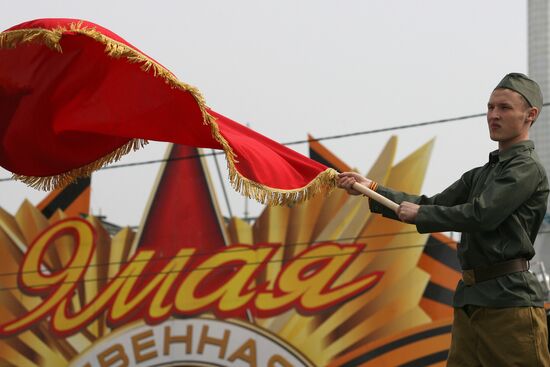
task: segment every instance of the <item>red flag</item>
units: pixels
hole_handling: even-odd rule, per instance
[[[190,146],[223,149],[226,155],[232,185],[238,191],[263,203],[280,204],[303,201],[317,192],[334,187],[335,171],[255,132],[209,109],[197,89],[179,80],[166,68],[109,30],[89,22],[71,19],[41,19],[20,24],[0,33],[0,165],[13,173],[15,177],[34,187],[47,190],[66,185],[77,177],[89,175],[93,171],[142,146],[148,140],[166,141]]]

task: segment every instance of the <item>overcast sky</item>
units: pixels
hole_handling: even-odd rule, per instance
[[[512,71],[527,73],[527,2],[523,0],[420,0],[323,0],[141,1],[0,1],[2,7],[1,30],[30,19],[56,17],[85,19],[108,28],[163,64],[182,80],[199,88],[211,108],[280,142],[303,140],[308,133],[320,137],[448,118],[484,112],[490,92],[505,74]],[[399,138],[397,158],[401,159],[432,138],[436,140],[423,190],[427,195],[439,192],[468,169],[485,163],[489,150],[496,149],[496,144],[489,140],[485,119],[479,118],[439,125],[395,131]],[[93,175],[92,212],[106,215],[109,221],[122,225],[138,225],[159,165],[153,165],[100,171]],[[348,164],[366,173],[392,133],[380,133],[326,141],[325,145]],[[36,205],[46,194],[16,182],[0,182],[0,206],[13,214],[26,197]],[[162,158],[166,144],[154,143],[124,159],[120,163],[143,161]],[[244,198],[230,190],[232,211],[239,216],[243,216]],[[307,155],[307,144],[292,147]],[[0,169],[0,178],[7,178],[11,173]],[[257,214],[262,207],[251,205],[252,214]],[[222,211],[228,210],[222,201]]]

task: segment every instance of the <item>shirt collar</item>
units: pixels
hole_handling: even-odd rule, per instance
[[[502,152],[498,150],[492,151],[489,155],[489,163],[493,163],[507,160],[515,156],[521,152],[525,150],[530,150],[534,149],[534,145],[533,141],[529,140],[525,140],[514,145]]]

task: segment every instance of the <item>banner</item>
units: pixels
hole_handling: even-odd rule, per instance
[[[194,148],[172,144],[160,171],[138,231],[126,227],[111,235],[100,218],[68,216],[58,209],[49,216],[25,200],[14,216],[0,209],[0,338],[0,366],[259,366],[414,366],[444,366],[450,342],[452,292],[460,275],[456,258],[456,243],[442,234],[418,234],[412,226],[370,214],[366,198],[349,196],[341,189],[326,197],[319,196],[299,205],[267,207],[252,224],[238,217],[225,218],[221,215],[203,156]],[[411,192],[419,191],[429,159],[432,142],[426,144],[396,165],[394,161],[397,138],[391,138],[368,174],[379,182]],[[317,142],[310,147],[330,166],[343,163]],[[54,208],[56,194],[42,204]],[[77,202],[81,196],[71,195]]]
[[[39,19],[20,24],[0,33],[0,165],[14,174],[16,178],[35,188],[48,190],[62,187],[143,146],[150,140],[170,142],[195,147],[219,149],[225,153],[231,183],[237,191],[262,203],[277,205],[302,202],[319,193],[330,191],[337,184],[335,171],[224,116],[208,107],[198,89],[183,82],[162,65],[114,33],[94,23],[76,19]]]

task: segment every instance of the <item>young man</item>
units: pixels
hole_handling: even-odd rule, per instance
[[[347,172],[340,174],[338,184],[350,194],[359,195],[351,186],[356,182],[375,189],[378,193],[400,204],[396,213],[370,199],[371,211],[393,219],[415,224],[420,233],[447,231],[459,231],[463,233],[457,252],[464,273],[457,286],[454,297],[454,317],[451,346],[447,366],[550,366],[546,320],[542,287],[528,270],[528,262],[534,255],[533,243],[546,211],[549,188],[546,174],[536,155],[533,142],[529,140],[529,130],[541,111],[543,100],[538,84],[523,74],[512,73],[505,76],[493,91],[488,102],[487,120],[491,140],[498,142],[498,150],[490,152],[488,164],[469,171],[444,191],[432,197],[410,195],[380,186],[357,173]]]

